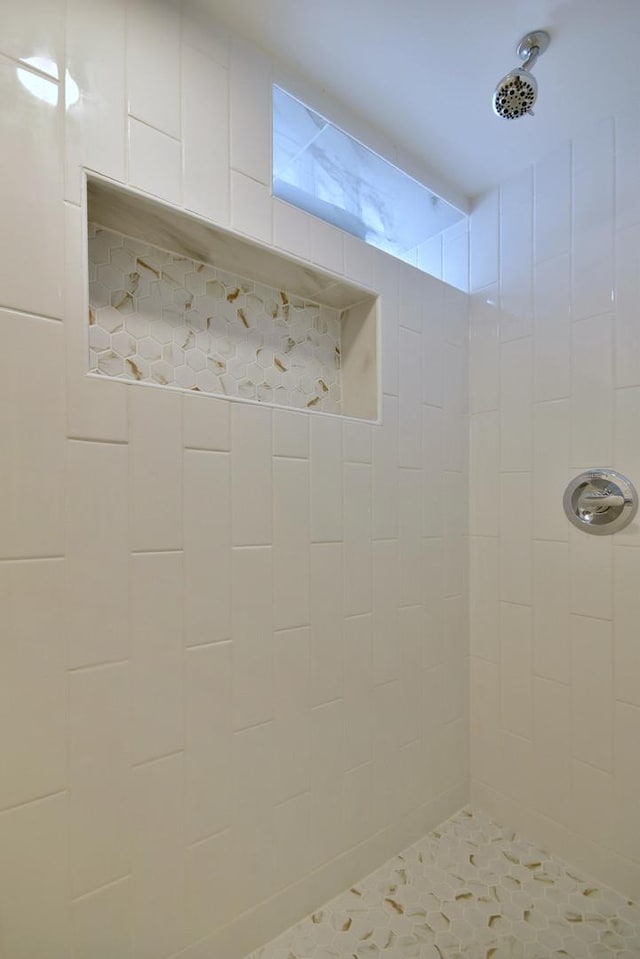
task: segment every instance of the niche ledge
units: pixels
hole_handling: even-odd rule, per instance
[[[88,306],[88,370],[89,374],[301,410],[377,420],[379,412],[378,341],[378,296],[367,290],[151,198],[93,177],[87,179]]]

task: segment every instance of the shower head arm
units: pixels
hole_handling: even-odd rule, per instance
[[[521,68],[528,71],[534,66],[537,60],[546,50],[550,41],[550,36],[545,30],[537,30],[531,32],[522,38],[516,49],[517,55],[523,62]]]
[[[540,48],[537,46],[532,46],[522,64],[521,69],[529,71],[535,64],[540,54]]]

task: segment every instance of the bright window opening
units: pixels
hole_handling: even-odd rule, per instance
[[[320,218],[380,249],[433,273],[425,256],[421,263],[420,250],[433,247],[434,240],[452,230],[465,226],[466,216],[419,182],[372,151],[279,87],[273,87],[273,192],[275,196]]]

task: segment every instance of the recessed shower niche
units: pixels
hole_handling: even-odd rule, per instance
[[[88,254],[89,374],[301,409],[373,420],[378,417],[378,299],[372,292],[147,197],[92,178],[87,181]]]

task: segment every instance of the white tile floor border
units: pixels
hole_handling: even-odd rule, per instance
[[[246,959],[462,959],[605,959],[640,959],[640,907],[613,890],[589,881],[568,865],[505,828],[500,827],[483,814],[465,809],[395,858]]]

